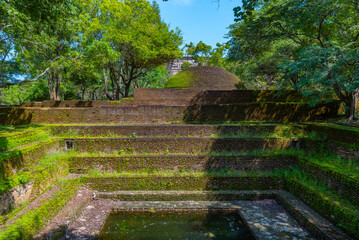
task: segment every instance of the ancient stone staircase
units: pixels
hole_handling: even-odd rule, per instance
[[[56,217],[39,237],[39,239],[47,238],[54,228],[66,224],[63,234],[72,231],[70,236],[78,236],[82,234],[77,228],[86,214],[93,208],[100,208],[101,200],[113,207],[120,207],[115,201],[120,201],[123,208],[140,208],[167,207],[172,203],[185,207],[185,202],[199,201],[208,206],[225,206],[239,200],[275,199],[318,239],[351,239],[326,219],[330,220],[354,237],[358,237],[357,232],[359,225],[354,221],[359,217],[357,195],[358,181],[345,181],[347,176],[325,170],[322,166],[313,167],[307,160],[298,157],[297,153],[302,149],[314,149],[316,142],[322,142],[309,134],[305,126],[296,124],[262,123],[215,124],[203,124],[101,125],[76,125],[48,126],[53,136],[59,137],[58,146],[71,154],[68,160],[70,174],[75,174],[85,188],[70,202],[70,206],[64,206],[59,215],[67,217]],[[76,213],[70,214],[71,203],[75,205]],[[325,219],[307,206],[302,201],[321,213]],[[102,228],[100,224],[90,223],[98,229]],[[322,176],[324,171],[325,177],[319,179],[315,174]],[[86,202],[81,196],[86,191]],[[336,187],[341,181],[345,187]],[[110,210],[103,209],[106,214]]]
[[[259,125],[247,126],[229,125],[225,126],[205,125],[174,125],[106,126],[93,126],[81,127],[77,132],[77,138],[64,138],[65,143],[71,140],[75,151],[79,152],[81,156],[71,157],[70,162],[70,171],[74,173],[85,173],[84,178],[90,188],[99,191],[142,190],[245,190],[255,190],[278,189],[283,187],[283,180],[270,172],[276,169],[285,168],[295,165],[297,159],[292,156],[284,156],[252,155],[253,151],[261,152],[265,150],[270,151],[298,148],[298,138],[292,137],[286,138],[270,136],[270,132],[278,126],[274,125],[263,126]]]

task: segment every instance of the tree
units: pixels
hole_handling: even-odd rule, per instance
[[[348,118],[348,123],[352,120],[359,120],[355,113],[358,99],[359,83],[359,48],[353,48],[350,43],[349,45],[343,47],[339,46],[328,46],[324,48],[316,46],[304,48],[299,54],[299,60],[285,64],[283,71],[285,73],[285,77],[290,78],[294,75],[299,76],[299,80],[296,86],[307,94],[315,94],[330,95],[333,91],[340,100],[345,104],[346,110],[346,114]],[[317,95],[316,99],[321,99]]]
[[[180,56],[180,52],[179,47],[182,42],[179,30],[173,31],[161,20],[157,3],[151,4],[144,0],[131,0],[127,1],[107,0],[102,1],[95,1],[87,3],[85,18],[89,19],[88,25],[85,30],[84,44],[89,45],[86,47],[87,55],[97,68],[102,70],[104,79],[106,97],[111,100],[117,100],[123,97],[128,97],[134,81],[156,67]],[[112,93],[108,90],[112,88]]]
[[[147,72],[147,74],[143,76],[136,79],[136,84],[135,82],[136,87],[141,88],[163,88],[167,81],[169,77],[169,73],[165,65],[162,65],[152,70]]]
[[[283,52],[275,46],[280,46],[280,42],[289,41],[290,50],[287,54],[283,56],[284,63],[276,63],[278,71],[276,81],[285,86],[289,83],[293,87],[299,88],[303,90],[319,85],[326,89],[332,88],[335,93],[339,95],[332,84],[332,81],[321,81],[317,79],[317,85],[312,81],[306,81],[300,71],[293,72],[290,80],[287,73],[286,78],[282,78],[279,65],[285,69],[285,64],[289,64],[298,61],[297,68],[303,61],[303,53],[308,51],[320,58],[323,52],[319,51],[313,51],[313,49],[322,48],[323,51],[328,51],[332,48],[326,46],[335,46],[346,52],[350,51],[345,49],[356,49],[359,36],[358,28],[359,24],[359,0],[325,0],[321,1],[311,0],[307,1],[301,0],[269,0],[265,1],[257,0],[245,0],[242,8],[235,9],[235,13],[237,18],[237,23],[231,26],[230,39],[229,45],[231,45],[230,54],[231,58],[244,63],[257,64],[263,60],[263,56],[268,56],[268,53]],[[354,99],[344,101],[345,97],[339,97],[348,108],[353,108],[347,104]],[[350,78],[341,78],[346,81],[345,85],[352,85]],[[328,67],[324,64],[315,66],[316,71],[327,71],[324,69],[318,70],[319,66]],[[352,98],[356,96],[355,91],[347,94]],[[355,117],[348,115],[348,119],[355,119]],[[349,88],[342,88],[341,91],[347,91]],[[353,81],[354,89],[357,81]],[[342,64],[335,64],[344,68]],[[311,71],[307,67],[305,71]],[[332,79],[329,74],[329,79]]]
[[[78,56],[76,49],[77,40],[76,35],[79,29],[79,19],[77,18],[78,10],[75,5],[71,8],[57,16],[56,22],[51,22],[51,24],[45,24],[42,22],[34,22],[31,29],[23,37],[16,46],[18,54],[17,59],[22,65],[24,70],[27,74],[36,78],[41,77],[46,77],[48,81],[48,89],[51,100],[60,100],[60,86],[65,74],[65,69],[69,67]]]
[[[6,36],[7,42],[1,41],[1,52],[4,60],[8,59],[9,53],[14,52],[14,56],[8,61],[14,64],[14,57],[21,66],[21,72],[27,75],[24,81],[17,78],[4,78],[4,71],[1,71],[1,87],[35,81],[46,75],[49,79],[48,86],[51,99],[59,100],[59,86],[61,82],[61,73],[60,69],[64,69],[64,54],[69,46],[68,42],[70,29],[74,26],[76,7],[72,0],[44,0],[36,1],[14,0],[9,0],[0,2],[0,12],[3,17],[0,25],[2,32],[2,36]],[[8,68],[5,75],[9,76],[11,72]],[[71,33],[75,33],[74,28]],[[13,64],[14,67],[19,65]],[[2,64],[2,70],[4,69]]]
[[[217,43],[215,48],[213,48],[209,45],[206,44],[202,41],[201,41],[195,45],[193,42],[189,42],[191,43],[185,45],[183,49],[186,55],[190,56],[194,59],[196,63],[201,66],[204,65],[221,67],[225,68],[227,64],[226,61],[226,56],[229,45],[225,44]],[[184,68],[188,67],[190,67],[185,65]]]
[[[203,66],[201,65],[207,64],[207,62],[210,57],[211,52],[212,48],[211,46],[204,43],[204,42],[201,41],[195,45],[193,42],[189,42],[191,43],[185,45],[184,50],[186,54],[187,55],[192,57],[198,65]]]

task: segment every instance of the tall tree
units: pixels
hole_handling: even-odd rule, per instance
[[[70,6],[66,6],[63,12],[59,11],[56,17],[56,22],[51,22],[47,23],[42,21],[38,21],[34,22],[31,29],[23,37],[16,46],[18,54],[17,59],[24,67],[22,68],[30,75],[37,79],[41,77],[47,78],[49,95],[51,100],[60,100],[60,86],[64,76],[65,69],[71,65],[74,59],[78,57],[76,50],[78,28],[79,22],[78,16],[79,10],[75,5]]]
[[[289,55],[282,57],[286,64],[298,61],[297,67],[302,65],[298,63],[303,61],[303,52],[310,52],[320,58],[324,52],[333,52],[332,46],[336,46],[336,49],[340,48],[342,53],[348,53],[348,48],[353,50],[357,47],[359,35],[358,29],[359,23],[359,0],[324,0],[320,1],[312,0],[268,0],[264,1],[260,0],[245,0],[242,8],[234,9],[238,22],[231,26],[231,30],[230,35],[231,39],[229,43],[231,45],[230,54],[233,59],[238,59],[244,62],[259,61],[269,52],[273,52],[271,49],[282,41],[290,41],[292,48]],[[356,80],[352,81],[348,78],[342,78],[346,85],[353,85],[350,87],[341,88],[341,91],[336,91],[337,86],[334,79],[331,81],[320,81],[318,78],[315,85],[312,81],[307,81],[304,75],[311,70],[306,67],[306,71],[296,71],[290,80],[288,77],[280,78],[284,75],[279,74],[277,79],[281,83],[287,84],[281,80],[289,79],[292,86],[301,89],[317,86],[322,90],[327,90],[331,89],[334,94],[343,101],[347,109],[352,109],[356,106],[352,103],[356,102],[358,85]],[[318,74],[326,71],[327,64],[315,65],[311,71],[316,70]],[[357,118],[350,114],[351,111],[347,111],[348,120]],[[345,101],[340,92],[352,99]],[[321,48],[322,51],[313,51],[317,47]],[[284,64],[277,63],[277,68],[279,73],[279,66]],[[343,64],[335,64],[344,69]],[[331,79],[332,75],[330,74],[326,77]],[[319,66],[323,67],[321,70]]]
[[[86,49],[87,55],[103,73],[105,85],[105,92],[108,99],[117,100],[123,97],[128,97],[134,82],[148,71],[172,59],[178,58],[181,54],[179,47],[182,42],[179,30],[173,31],[168,29],[170,27],[161,20],[158,6],[155,2],[151,4],[145,0],[129,0],[125,1],[109,0],[95,1],[87,2],[86,13],[84,17],[90,20],[85,28],[85,35],[83,42],[87,45]],[[108,91],[112,88],[112,92]]]
[[[61,76],[59,69],[63,69],[64,61],[64,53],[70,44],[68,41],[70,33],[75,33],[74,29],[75,9],[74,1],[70,0],[41,0],[37,1],[15,0],[8,0],[0,2],[0,12],[3,17],[0,24],[2,36],[6,36],[8,42],[1,41],[1,50],[2,56],[12,52],[13,55],[11,60],[12,64],[15,57],[17,63],[20,63],[22,72],[29,78],[19,81],[18,78],[1,77],[2,84],[0,88],[9,85],[13,85],[38,80],[40,77],[47,76],[49,83],[49,92],[52,99],[59,100],[59,88]],[[7,69],[7,76],[12,72]],[[2,59],[9,59],[7,55]],[[4,76],[4,71],[1,71],[1,75]],[[6,46],[5,51],[3,46]]]

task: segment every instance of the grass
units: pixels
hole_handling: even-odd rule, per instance
[[[79,184],[78,180],[68,180],[59,184],[59,189],[53,193],[51,198],[45,199],[40,206],[25,213],[18,218],[10,225],[5,226],[0,233],[0,240],[32,239],[32,238],[44,225],[48,223],[49,220],[58,213],[63,206],[72,198],[79,188]]]
[[[283,175],[286,170],[268,171],[236,171],[232,170],[216,171],[200,171],[182,170],[178,171],[164,170],[158,170],[148,169],[132,171],[120,172],[111,172],[101,171],[98,169],[92,169],[89,173],[84,176],[87,177],[190,177],[230,177],[257,176],[279,176],[281,172]]]
[[[307,153],[303,152],[296,155],[300,158],[317,164],[344,175],[355,179],[359,180],[359,162],[355,160],[349,159],[345,159],[332,153],[326,152],[328,153]]]
[[[48,171],[54,171],[61,167],[68,168],[67,163],[68,165],[67,158],[75,155],[75,152],[58,152],[49,152],[46,157],[42,159],[32,166],[28,168],[20,170],[17,174],[15,174],[7,178],[0,179],[0,194],[4,193],[19,185],[25,184],[33,180],[37,181],[39,185],[43,180],[44,182],[49,179],[42,179],[46,176],[54,174]]]
[[[30,125],[14,126],[8,126],[0,125],[0,137],[6,137],[16,135],[22,133],[37,130],[42,129],[46,126],[43,124],[34,124]]]
[[[112,153],[104,152],[80,152],[76,153],[75,157],[130,157],[151,156],[155,157],[162,156],[224,156],[222,157],[229,156],[269,156],[292,155],[296,155],[299,151],[301,152],[302,150],[292,150],[288,149],[288,150],[264,151],[243,151],[239,152],[235,151],[224,151],[220,152],[210,151],[205,152],[199,151],[194,152],[190,153],[179,152],[171,153],[167,153],[166,151],[162,152],[145,152],[147,151],[142,152],[130,151],[128,152],[124,150],[122,151],[113,151]]]
[[[323,137],[314,132],[306,133],[303,131],[295,131],[289,128],[287,129],[283,129],[277,130],[273,132],[267,132],[265,129],[261,132],[254,133],[242,131],[238,132],[224,133],[213,133],[207,136],[202,134],[196,135],[185,135],[187,136],[177,134],[169,135],[161,135],[141,136],[134,132],[132,134],[126,135],[117,134],[109,131],[110,132],[95,135],[87,133],[81,133],[75,130],[71,129],[58,135],[58,137],[67,138],[146,138],[151,137],[155,138],[162,137],[166,137],[185,138],[183,137],[192,138],[236,138],[234,137],[241,138],[256,138],[260,137],[265,138],[305,138],[313,140],[325,140],[325,137]]]
[[[50,138],[50,132],[45,130],[44,128],[40,128],[36,130],[35,130],[19,132],[14,133],[5,137],[0,137],[0,151],[5,151],[27,144],[34,142],[46,140],[46,139]]]

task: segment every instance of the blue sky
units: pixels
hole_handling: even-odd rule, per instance
[[[223,43],[227,41],[223,36],[228,33],[227,27],[234,22],[233,8],[241,4],[241,0],[221,0],[218,2],[211,0],[168,0],[166,3],[161,0],[156,0],[160,7],[161,17],[165,22],[170,24],[171,29],[178,27],[182,31],[184,43],[192,42],[197,43],[202,40],[205,43],[214,47],[217,42]]]

